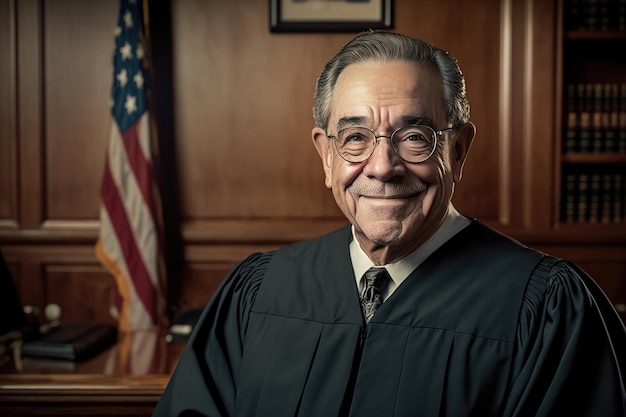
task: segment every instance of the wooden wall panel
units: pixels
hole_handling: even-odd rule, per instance
[[[44,279],[45,305],[52,303],[59,305],[61,309],[61,320],[68,322],[98,321],[115,323],[109,308],[112,304],[112,297],[113,279],[98,265],[69,265],[49,264],[44,266]]]
[[[110,95],[112,80],[113,31],[117,23],[118,1],[112,0],[89,2],[78,0],[48,0],[43,2],[44,30],[43,94],[45,99],[44,143],[45,213],[46,220],[70,219],[97,219],[99,207],[99,190],[110,126]]]
[[[331,197],[324,187],[321,164],[310,140],[313,85],[323,62],[347,39],[349,35],[270,34],[268,29],[267,2],[241,1],[234,4],[198,1],[178,1],[173,4],[175,96],[175,105],[183,213],[184,219],[223,218],[279,218],[339,216]]]
[[[16,203],[17,193],[15,180],[17,176],[16,169],[16,146],[17,142],[16,121],[16,96],[15,85],[16,81],[15,74],[16,59],[15,44],[15,18],[12,0],[0,0],[0,224],[15,224],[16,216]]]
[[[556,136],[555,121],[558,117],[555,110],[557,93],[554,88],[556,68],[556,5],[550,1],[538,1],[532,2],[527,18],[527,59],[524,88],[525,103],[524,116],[524,135],[519,139],[528,144],[524,154],[525,171],[526,179],[524,189],[524,212],[522,222],[526,228],[538,230],[548,230],[555,225],[557,219],[553,214],[560,201],[552,196],[559,196],[552,181],[546,181],[547,177],[552,179],[554,174],[553,168],[554,154],[559,151],[552,138]],[[553,208],[552,213],[546,213],[549,207]]]
[[[42,118],[44,112],[42,98],[42,61],[41,46],[42,20],[40,2],[35,0],[24,0],[15,3],[16,29],[16,71],[19,75],[16,79],[16,89],[17,93],[16,106],[18,141],[17,157],[18,175],[16,181],[19,191],[18,202],[18,220],[20,229],[37,229],[42,224],[44,207],[43,202],[44,192],[42,178],[43,174],[42,139]]]
[[[85,319],[94,315],[105,318],[110,317],[109,310],[111,296],[110,289],[113,284],[112,277],[96,262],[92,245],[44,244],[28,244],[6,245],[0,246],[12,273],[22,304],[35,306],[43,312],[46,304],[57,303],[66,311],[70,318],[78,321],[83,311]]]
[[[203,308],[212,295],[216,290],[235,263],[220,262],[218,263],[197,263],[189,264],[184,274],[185,278],[185,285],[181,290],[179,297],[179,309],[182,311],[193,308]]]

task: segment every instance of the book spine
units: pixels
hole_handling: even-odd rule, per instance
[[[609,0],[599,0],[598,10],[599,24],[599,30],[608,31],[612,29],[611,17],[609,9],[610,5]]]
[[[613,204],[612,205],[613,197],[613,183],[611,174],[605,173],[602,177],[601,205],[600,214],[601,222],[606,224],[607,223],[611,223],[613,218],[613,212],[612,214]]]
[[[583,152],[591,152],[592,120],[591,122],[592,114],[593,86],[592,84],[578,84],[578,92],[580,100],[579,125],[580,126],[579,133],[579,138],[578,151]]]
[[[579,174],[577,182],[577,195],[576,202],[577,200],[576,217],[578,223],[586,223],[588,219],[589,201],[589,176],[584,173],[583,174]]]
[[[582,9],[581,0],[566,0],[564,6],[565,28],[568,30],[572,30],[574,31],[583,29],[582,20]]]
[[[564,197],[563,195],[564,202],[563,206],[564,208],[563,217],[563,221],[570,223],[574,223],[577,218],[577,203],[576,194],[577,186],[576,188],[577,180],[576,175],[572,173],[568,173],[565,177],[564,190]]]
[[[626,0],[564,0],[564,29],[572,31],[619,31],[626,30]]]
[[[595,31],[600,29],[600,11],[599,0],[587,0],[584,10],[583,24],[585,30]]]
[[[592,108],[591,121],[591,148],[592,152],[599,153],[603,151],[604,147],[604,139],[603,132],[604,134],[603,117],[603,88],[602,84],[595,84],[593,87]]]
[[[562,198],[561,221],[565,223],[592,224],[598,223],[611,224],[626,222],[626,173],[622,173],[618,168],[617,172],[614,167],[598,167],[594,168],[577,168],[564,174],[562,186]]]
[[[567,98],[566,96],[567,113],[566,128],[564,142],[564,152],[569,153],[578,152],[579,132],[579,115],[578,106],[579,102],[577,96],[577,87],[574,83],[567,86]]]
[[[598,172],[591,175],[591,179],[589,193],[589,213],[587,218],[589,223],[598,223],[600,220],[600,208],[601,186],[601,176]]]
[[[605,137],[605,152],[614,153],[618,151],[618,147],[617,142],[619,126],[619,84],[605,84],[605,93],[603,115],[603,122],[605,130],[604,139]]]
[[[624,221],[624,208],[625,204],[624,181],[624,175],[620,173],[616,173],[613,177],[613,223],[619,223]]]
[[[626,83],[620,84],[619,99],[619,105],[617,125],[617,152],[626,152]]]

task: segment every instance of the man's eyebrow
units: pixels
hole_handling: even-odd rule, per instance
[[[422,114],[415,114],[413,115],[405,115],[396,119],[396,128],[411,125],[423,125],[432,126],[432,120],[429,116]],[[360,126],[361,127],[369,127],[368,118],[363,116],[347,116],[339,119],[336,126],[337,131],[350,127]]]
[[[422,114],[418,114],[416,115],[404,115],[397,119],[398,123],[399,122],[397,127],[400,127],[410,125],[423,125],[432,126],[432,120],[429,116]]]
[[[337,132],[348,127],[363,126],[367,127],[367,118],[362,116],[352,116],[350,117],[344,117],[340,118],[336,126]]]

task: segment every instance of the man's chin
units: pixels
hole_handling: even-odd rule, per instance
[[[405,237],[405,230],[401,221],[395,220],[375,220],[375,221],[367,223],[365,227],[357,228],[363,238],[377,246],[394,246],[401,243]]]

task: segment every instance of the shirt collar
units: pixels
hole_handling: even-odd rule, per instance
[[[429,239],[414,251],[404,258],[392,263],[384,265],[391,277],[395,287],[399,286],[421,263],[437,249],[465,227],[471,223],[471,220],[459,213],[451,203],[448,205],[448,212],[441,225]],[[350,255],[357,285],[359,285],[362,276],[374,264],[360,246],[355,237],[354,225],[352,229],[353,238],[350,244]]]

